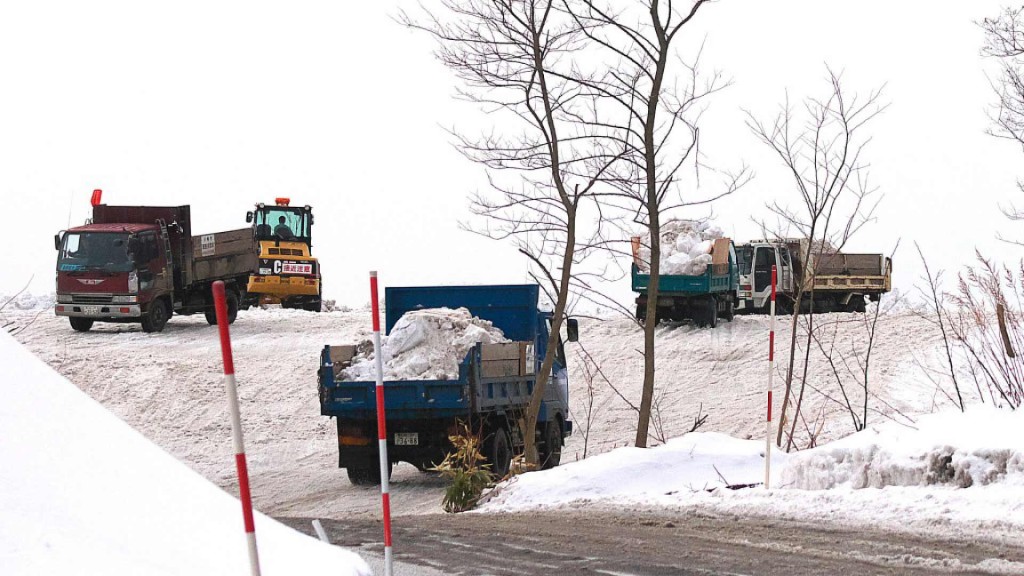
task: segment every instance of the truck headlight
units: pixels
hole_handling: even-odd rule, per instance
[[[58,294],[57,297],[57,302],[60,303],[72,303],[72,296],[69,294]]]
[[[133,295],[116,295],[112,297],[112,303],[137,303],[137,296]]]
[[[128,278],[128,291],[133,293],[138,292],[139,285],[137,272],[133,270],[129,273]]]

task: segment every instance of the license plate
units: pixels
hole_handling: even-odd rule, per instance
[[[414,446],[418,445],[418,433],[395,433],[395,445],[400,446]]]
[[[90,315],[96,315],[100,314],[101,306],[82,306],[82,313]]]

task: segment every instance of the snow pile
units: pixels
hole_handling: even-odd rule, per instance
[[[888,486],[923,486],[935,484],[947,484],[963,488],[1000,483],[1024,488],[1024,413],[985,406],[973,406],[964,414],[954,411],[922,416],[913,429],[887,422],[830,444],[796,454],[789,461],[783,479],[785,485],[808,490],[826,490],[838,487],[861,488],[880,488]]]
[[[44,295],[35,295],[25,292],[14,296],[0,295],[0,308],[23,310],[41,310],[53,307],[56,299],[55,293],[52,292]]]
[[[724,237],[722,230],[705,221],[681,220],[670,220],[661,225],[661,250],[660,273],[667,275],[703,275],[712,261],[711,251],[715,240]],[[649,269],[650,251],[647,246],[641,249],[641,258]]]
[[[382,338],[382,355],[385,380],[453,380],[458,378],[459,365],[471,348],[477,343],[487,344],[509,342],[500,329],[494,327],[491,322],[475,317],[465,308],[454,309],[439,308],[412,311],[405,314],[398,320],[388,336]],[[368,381],[376,379],[376,369],[372,345],[368,340],[359,345],[360,352],[353,361],[352,365],[340,373],[343,379],[353,381]]]
[[[773,448],[771,490],[764,490],[764,440],[740,440],[716,433],[691,433],[652,449],[623,448],[549,470],[520,475],[497,486],[479,512],[507,512],[553,508],[597,508],[672,513],[686,511],[701,514],[729,514],[887,530],[947,538],[965,536],[999,542],[1018,542],[1024,527],[1024,471],[1019,440],[1024,432],[1024,414],[982,408],[964,414],[954,411],[921,418],[918,430],[885,426],[882,432],[869,431],[809,451],[787,455]],[[878,489],[856,489],[859,474],[890,476]],[[956,488],[957,477],[972,482],[970,489]],[[1014,563],[1005,573],[1023,574],[1021,563]],[[933,461],[946,461],[947,465],[928,472]],[[752,488],[729,490],[722,487],[747,484]],[[929,479],[950,478],[945,485],[932,483]],[[850,463],[860,450],[860,464]],[[893,479],[909,484],[893,487]],[[891,455],[866,458],[869,453]],[[807,486],[832,489],[806,490]]]
[[[239,502],[163,451],[100,406],[0,331],[0,392],[5,400],[0,405],[0,484],[0,551],[4,575],[62,574],[147,575],[247,574],[249,565]],[[325,574],[370,575],[367,565],[355,554],[311,539],[259,513],[255,523],[263,574]],[[233,461],[225,458],[224,467],[233,467]]]
[[[480,511],[493,512],[553,508],[570,504],[584,504],[592,502],[617,503],[640,503],[654,505],[677,502],[680,496],[711,491],[730,485],[755,485],[764,481],[763,441],[736,439],[720,433],[691,433],[650,449],[627,447],[541,472],[534,472],[514,477],[491,492]],[[786,454],[776,450],[772,455],[774,481],[778,483],[778,471],[786,459]]]

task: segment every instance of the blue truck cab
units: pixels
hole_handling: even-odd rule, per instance
[[[690,320],[700,326],[715,327],[719,318],[732,321],[735,309],[739,277],[736,251],[732,241],[726,238],[715,240],[712,251],[712,262],[702,275],[660,275],[656,322],[663,320],[677,321]],[[633,238],[634,261],[631,268],[632,290],[638,294],[636,301],[636,318],[642,322],[646,319],[650,275],[640,271],[639,238]]]
[[[572,433],[572,424],[568,417],[568,381],[563,339],[548,332],[552,314],[538,309],[539,289],[537,285],[493,285],[483,286],[391,287],[385,289],[385,329],[388,334],[405,312],[434,308],[467,308],[472,315],[491,322],[512,342],[501,344],[475,344],[459,364],[458,380],[385,380],[384,389],[389,474],[395,462],[406,461],[423,471],[440,462],[452,448],[449,438],[463,421],[482,436],[483,452],[498,478],[507,474],[513,453],[523,451],[526,440],[536,443],[544,468],[558,465],[565,437]],[[356,346],[325,346],[321,354],[318,384],[321,414],[336,418],[339,450],[339,467],[344,467],[354,485],[380,483],[375,381],[341,381],[341,372],[350,364],[356,352]],[[538,371],[549,346],[557,346],[554,366],[544,396],[536,430],[526,434],[521,423],[531,399]],[[568,340],[575,341],[576,321],[566,321]]]

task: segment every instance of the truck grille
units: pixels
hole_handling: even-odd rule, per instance
[[[77,304],[108,304],[112,303],[112,294],[72,294],[72,303]]]
[[[276,248],[269,248],[268,251],[269,255],[287,255],[302,256],[303,254],[302,249]]]

